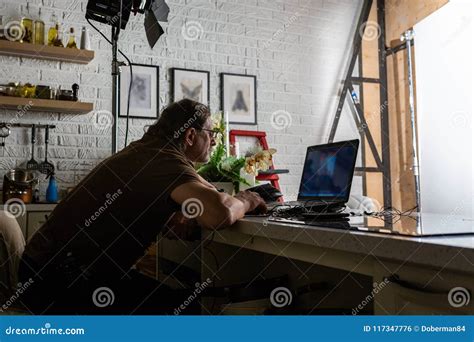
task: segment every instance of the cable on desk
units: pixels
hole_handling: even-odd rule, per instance
[[[365,212],[366,215],[375,218],[382,220],[382,221],[394,224],[401,220],[403,217],[407,217],[416,220],[416,218],[412,216],[413,212],[419,207],[416,206],[412,208],[405,211],[402,211],[396,208],[392,207],[383,207],[380,211],[376,212],[370,213]]]
[[[286,219],[298,217],[304,214],[313,212],[314,205],[307,205],[307,203],[315,202],[320,204],[321,202],[314,201],[312,200],[304,201],[304,205],[297,205],[293,206],[287,205],[278,205],[273,208],[268,212],[271,216],[281,218],[286,218]],[[339,213],[345,210],[345,206],[342,207],[330,212],[334,213]],[[318,205],[319,209],[322,206]],[[322,210],[317,210],[317,212],[321,211]]]

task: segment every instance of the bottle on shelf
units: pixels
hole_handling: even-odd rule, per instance
[[[37,187],[34,191],[33,196],[33,203],[40,203],[40,192],[38,188]]]
[[[21,32],[20,37],[20,42],[23,43],[33,43],[34,39],[34,22],[31,18],[30,7],[30,5],[27,1],[26,6],[26,15],[21,18],[20,23]]]
[[[4,16],[0,15],[0,40],[7,40],[5,33],[5,31],[3,23],[3,17]]]
[[[63,37],[62,32],[60,29],[59,24],[57,24],[56,27],[57,32],[56,39],[54,41],[53,46],[62,47],[64,47],[63,41]]]
[[[70,29],[70,32],[68,42],[66,46],[68,48],[73,48],[77,49],[77,45],[75,40],[74,29],[72,26]]]
[[[80,49],[87,50],[91,50],[89,33],[88,29],[85,27],[83,27],[82,30],[81,34]]]
[[[57,18],[55,14],[54,13],[51,17],[50,21],[52,22],[52,25],[48,31],[48,45],[50,46],[54,46],[55,41],[56,41],[59,30],[59,25],[57,21]]]
[[[33,39],[34,44],[38,44],[43,45],[45,44],[45,25],[42,19],[41,18],[41,10],[39,10],[39,16],[35,19],[34,24],[34,41]]]
[[[49,182],[46,193],[46,201],[50,203],[56,203],[58,200],[58,189],[56,180],[54,176],[54,173],[53,173],[49,175]]]

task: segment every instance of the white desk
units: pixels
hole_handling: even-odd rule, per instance
[[[346,271],[364,275],[371,277],[375,285],[380,284],[390,275],[395,274],[399,275],[400,282],[390,281],[377,293],[373,293],[374,314],[455,314],[474,313],[473,297],[474,289],[474,235],[425,237],[411,237],[294,224],[273,222],[260,218],[244,218],[231,227],[215,233],[212,245],[219,253],[219,270],[213,266],[213,257],[203,249],[203,263],[202,273],[204,280],[215,271],[224,284],[227,278],[234,282],[243,279],[243,272],[236,265],[241,265],[245,268],[254,270],[261,266],[254,256],[244,256],[236,263],[243,251],[254,251]],[[448,300],[448,292],[455,287],[463,287],[468,291],[469,303],[458,308],[452,306]],[[232,251],[228,253],[222,251],[225,246],[233,246]],[[222,271],[228,264],[233,264],[233,270]]]

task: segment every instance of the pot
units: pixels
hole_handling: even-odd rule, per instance
[[[17,91],[17,90],[16,86],[12,85],[0,85],[0,96],[15,96]]]
[[[33,198],[33,188],[37,183],[38,181],[35,173],[31,171],[22,169],[12,169],[7,172],[4,176],[3,189],[3,201],[4,203],[10,199],[15,198],[19,199],[26,204],[31,203]]]

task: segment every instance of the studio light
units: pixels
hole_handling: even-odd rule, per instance
[[[130,80],[128,100],[125,141],[125,146],[127,143],[129,114],[130,91],[132,87],[133,77],[132,64],[130,60],[123,52],[118,49],[118,42],[120,30],[125,30],[132,11],[135,15],[138,13],[145,14],[144,24],[146,37],[151,48],[153,48],[164,31],[159,22],[168,22],[169,7],[164,0],[89,0],[86,9],[86,19],[92,27],[108,41],[112,47],[112,114],[113,118],[112,139],[112,153],[117,152],[118,140],[118,119],[119,97],[119,84],[120,66],[125,64],[118,62],[117,57],[118,51],[127,60],[130,68]],[[111,38],[110,40],[90,22],[92,20],[112,26]]]
[[[96,0],[98,1],[89,0],[87,5],[86,14],[86,18],[113,26],[118,26],[121,17],[120,29],[125,29],[130,17],[131,11],[135,15],[138,13],[145,14],[144,26],[148,42],[152,49],[160,37],[164,32],[159,22],[168,22],[169,7],[164,0]],[[119,10],[122,6],[122,11]]]

